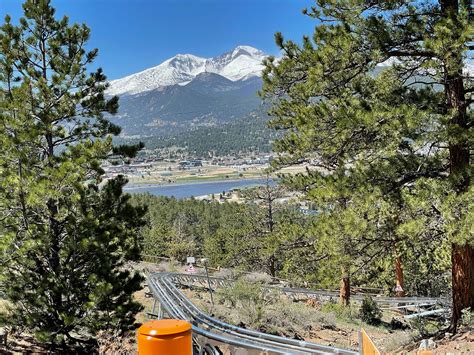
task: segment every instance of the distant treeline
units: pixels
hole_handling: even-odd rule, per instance
[[[278,137],[277,132],[267,127],[268,120],[259,116],[251,115],[231,122],[219,124],[215,126],[202,126],[189,129],[185,131],[141,139],[144,142],[147,149],[161,149],[173,147],[177,147],[181,148],[191,155],[200,157],[234,155],[249,152],[271,152],[271,142]],[[135,142],[135,140],[129,140],[128,142]]]

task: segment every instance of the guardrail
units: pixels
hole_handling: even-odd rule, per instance
[[[208,281],[206,275],[173,273],[154,273],[148,276],[148,286],[155,299],[152,314],[161,318],[163,311],[170,317],[189,321],[193,326],[194,344],[199,354],[223,354],[224,348],[226,353],[251,354],[349,354],[358,354],[353,350],[349,350],[281,337],[239,327],[221,321],[204,313],[189,300],[176,285],[193,288],[213,289],[232,285],[233,280],[210,276]],[[414,307],[419,310],[425,307],[432,307],[439,303],[440,299],[425,297],[387,297],[381,296],[373,298],[379,305],[391,309]],[[323,301],[339,297],[338,293],[325,290],[313,290],[273,286],[262,286],[269,290],[276,290],[285,294],[290,297],[298,297],[315,298]],[[363,300],[365,294],[356,294],[351,296],[352,300],[359,302]],[[156,303],[159,304],[160,309],[156,315]]]
[[[148,262],[155,264],[159,264],[161,262],[177,263],[183,266],[182,264],[175,259],[171,258],[147,254],[142,254],[141,257],[143,261]],[[355,286],[351,286],[351,294],[359,293],[369,295],[375,295],[379,294],[384,291],[382,288],[370,287]],[[274,284],[290,285],[294,285],[295,282],[291,280],[267,275],[267,276],[271,278],[271,282]],[[208,270],[218,272],[226,269],[219,266],[215,267],[207,266]],[[235,276],[250,275],[254,274],[252,272],[244,271],[239,270]],[[193,265],[198,268],[203,268],[205,267],[198,262]],[[304,283],[305,290],[310,288],[314,285]],[[335,292],[339,292],[336,290],[327,289],[324,291]],[[302,282],[298,282],[299,286],[304,284]]]
[[[339,293],[335,291],[321,290],[315,290],[300,288],[293,288],[268,285],[262,287],[272,290],[276,290],[285,294],[290,297],[295,298],[299,296],[309,298],[313,298],[322,300],[339,299]],[[440,298],[424,297],[390,297],[371,294],[375,302],[382,306],[404,305],[423,306],[434,305],[440,303]],[[188,287],[197,286],[205,288],[208,288],[208,281],[206,275],[192,274],[169,273],[175,283]],[[226,286],[230,286],[234,281],[230,279],[221,278],[219,277],[209,276],[210,284],[212,288],[216,288]],[[356,293],[351,295],[351,300],[360,302],[368,295],[364,293]]]
[[[244,354],[243,350],[248,354],[292,354],[296,355],[309,354],[337,354],[350,355],[357,354],[356,351],[337,348],[263,333],[231,325],[214,318],[202,312],[176,287],[175,282],[180,283],[184,278],[195,279],[200,279],[199,275],[188,275],[168,273],[157,273],[149,275],[148,282],[149,288],[160,304],[160,308],[173,318],[187,320],[193,325],[193,333],[196,335],[194,341],[199,354],[223,354],[223,350],[232,353]],[[223,280],[216,278],[212,278],[212,282],[219,282]]]

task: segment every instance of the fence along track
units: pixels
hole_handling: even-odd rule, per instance
[[[351,293],[351,302],[361,303],[366,296],[371,296],[383,311],[408,311],[409,315],[404,316],[405,320],[418,317],[447,314],[449,310],[448,301],[442,298],[420,297],[388,297],[377,294],[359,293]],[[264,289],[278,291],[295,300],[314,299],[321,301],[327,301],[334,300],[339,298],[339,293],[334,291],[324,290],[315,290],[300,288],[293,288],[278,286],[263,286]],[[175,283],[188,287],[200,287],[205,289],[209,289],[207,278],[203,275],[195,275],[172,273],[172,277]],[[216,277],[210,277],[211,288],[214,289],[220,287],[231,286],[234,282],[234,280]]]
[[[441,302],[440,298],[420,297],[389,297],[370,294],[377,303],[382,306],[404,305],[407,306],[422,306],[435,305]],[[339,293],[334,291],[322,290],[315,290],[300,288],[294,288],[275,286],[264,286],[265,288],[278,291],[290,296],[302,295],[308,298],[315,298],[323,300],[335,299],[339,299]],[[175,284],[179,284],[184,286],[191,287],[197,285],[204,288],[208,288],[207,279],[205,275],[195,275],[176,273],[169,273],[168,276],[173,280]],[[228,279],[210,276],[209,277],[212,289],[225,286],[231,286],[234,281]],[[351,296],[351,301],[361,302],[369,294],[363,294],[353,293]]]

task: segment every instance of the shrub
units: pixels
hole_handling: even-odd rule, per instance
[[[377,325],[381,322],[382,312],[377,304],[370,296],[366,296],[363,301],[359,313],[359,317],[366,323],[372,325]]]
[[[320,310],[324,313],[332,313],[338,319],[347,321],[352,320],[353,316],[353,312],[354,310],[352,307],[348,306],[344,306],[331,300],[328,302],[323,304]]]
[[[236,272],[234,271],[235,270],[222,268],[218,271],[213,273],[214,276],[220,278],[229,279],[233,279],[237,278],[236,276]]]
[[[254,273],[245,274],[243,277],[243,279],[251,283],[256,283],[267,284],[271,283],[272,279],[273,278],[269,275],[265,273],[253,272]]]
[[[232,286],[228,287],[220,288],[217,292],[218,299],[221,304],[229,303],[232,308],[239,310],[242,315],[242,319],[246,319],[248,325],[258,328],[263,317],[266,307],[275,302],[277,297],[275,293],[271,292],[262,288],[261,284],[249,282],[244,279],[238,279]]]
[[[266,308],[260,331],[271,332],[271,333],[290,337],[307,334],[313,330],[326,329],[337,329],[337,322],[334,313],[325,313],[309,308],[305,305],[300,303],[294,303],[287,300],[278,300],[269,307]]]

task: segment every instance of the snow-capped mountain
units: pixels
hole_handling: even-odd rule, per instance
[[[249,46],[238,46],[233,50],[216,57],[208,58],[204,58],[188,54],[179,54],[165,61],[157,66],[143,71],[117,80],[111,81],[111,85],[107,92],[110,95],[134,95],[174,85],[185,85],[189,83],[201,73],[214,73],[232,81],[236,81],[243,80],[260,75],[263,68],[262,62],[266,55],[261,51]]]
[[[205,72],[211,72],[216,73],[230,80],[235,81],[245,79],[254,76],[260,76],[262,69],[263,71],[262,61],[267,56],[261,51],[249,46],[238,46],[232,51],[217,57],[211,58],[206,60]]]

